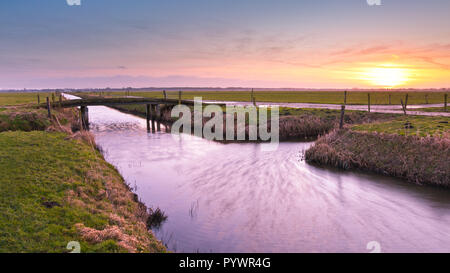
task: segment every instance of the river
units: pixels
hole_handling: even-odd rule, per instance
[[[189,135],[175,136],[164,132],[146,133],[145,120],[107,107],[89,107],[91,130],[95,136],[97,144],[102,147],[106,160],[114,165],[147,206],[162,209],[169,217],[154,233],[173,251],[180,252],[369,252],[367,244],[375,240],[383,252],[450,252],[450,191],[436,188],[413,185],[397,179],[370,174],[341,171],[309,165],[302,159],[302,152],[313,143],[291,142],[281,143],[275,152],[262,152],[258,144],[221,144]]]

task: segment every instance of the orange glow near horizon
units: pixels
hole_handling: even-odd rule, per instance
[[[363,74],[362,79],[369,81],[373,85],[379,87],[383,87],[390,88],[402,86],[408,83],[411,79],[411,75],[408,69],[396,67],[395,65],[383,65],[378,67],[368,68]]]

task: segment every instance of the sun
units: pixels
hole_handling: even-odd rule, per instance
[[[385,87],[394,87],[404,85],[409,79],[409,74],[407,70],[403,68],[394,67],[390,66],[383,66],[377,67],[367,69],[364,73],[364,79],[370,81],[373,85]]]

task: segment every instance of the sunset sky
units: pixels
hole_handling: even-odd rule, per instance
[[[80,88],[89,87],[202,86],[225,87],[233,86],[274,88],[279,87],[308,88],[363,88],[394,87],[435,88],[450,87],[450,0],[382,0],[382,6],[369,6],[366,0],[171,0],[152,1],[132,0],[81,0],[82,6],[68,6],[65,0],[43,0],[39,1],[17,0],[0,0],[0,89],[23,88]]]

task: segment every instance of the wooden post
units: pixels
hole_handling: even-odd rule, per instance
[[[345,109],[345,105],[343,105],[342,104],[341,109],[340,123],[339,128],[341,129],[343,128],[344,120]]]
[[[84,114],[85,110],[85,106],[80,106],[80,115],[81,125],[81,129],[84,130],[85,128],[85,123],[84,118],[85,112]]]
[[[52,93],[52,103],[55,103],[55,95],[56,94]]]
[[[151,106],[150,113],[151,122],[152,132],[155,132],[155,105],[151,104],[153,105],[149,105]]]
[[[161,120],[161,116],[160,105],[158,104],[156,104],[156,111],[157,127],[157,131],[161,131],[161,129],[160,125],[162,118]]]
[[[150,110],[151,112],[150,108],[150,104],[147,104],[146,107],[146,119],[147,131],[150,131],[150,117],[151,115]]]
[[[251,92],[251,102],[254,102],[254,90],[252,87]]]
[[[181,104],[182,92],[180,89],[179,94],[179,99],[177,100],[179,100],[178,104]]]
[[[87,130],[89,129],[89,125],[88,108],[85,106],[80,106],[81,121],[82,129]]]
[[[346,105],[347,97],[347,91],[344,91],[344,105]]]
[[[47,107],[48,113],[48,118],[51,118],[51,109],[49,97],[47,97],[46,100]]]
[[[40,94],[38,92],[37,96],[38,104],[40,104]]]
[[[85,114],[84,121],[85,119],[86,130],[89,130],[89,117],[88,110],[89,110],[87,106],[85,110]]]
[[[407,115],[406,110],[406,108],[404,104],[403,105],[403,101],[401,98],[400,100],[402,107],[402,109],[404,113],[404,115]]]
[[[370,93],[368,93],[368,112],[371,112],[371,108],[370,110],[371,104],[370,97]]]
[[[406,94],[405,101],[405,106],[404,104],[405,111],[406,113],[408,102],[408,96],[410,95]]]
[[[59,106],[61,109],[62,105],[62,94],[60,94],[59,97]]]
[[[444,111],[447,112],[447,100],[448,96],[447,92],[444,96]]]
[[[167,100],[167,95],[165,90],[163,90],[163,94],[164,100]]]

